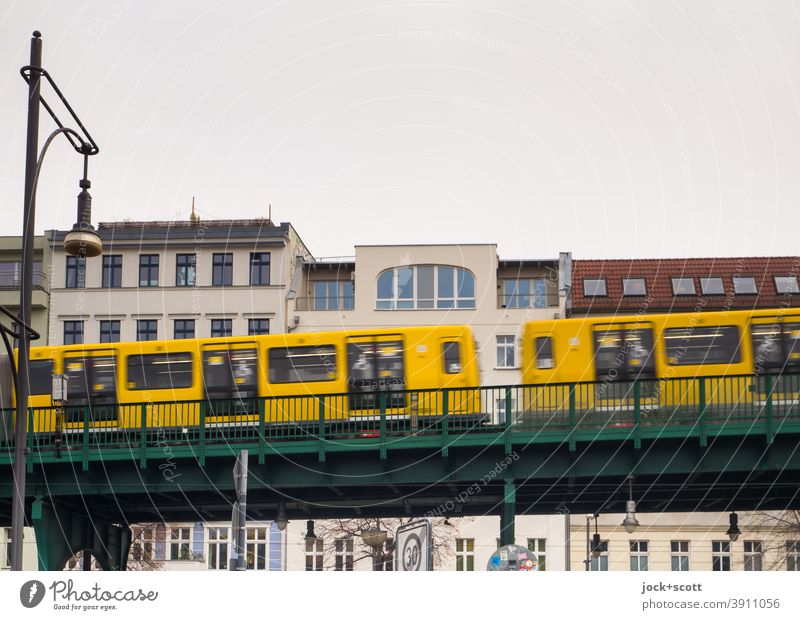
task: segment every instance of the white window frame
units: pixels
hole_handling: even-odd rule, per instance
[[[193,526],[177,526],[175,527],[170,527],[170,534],[168,539],[169,549],[169,560],[192,560],[192,536]],[[181,547],[185,545],[188,551],[187,557],[181,557]],[[177,548],[177,558],[173,552],[175,545]],[[184,538],[183,534],[188,531],[188,536]],[[177,533],[179,537],[173,537],[173,533]]]
[[[517,368],[516,363],[517,358],[516,351],[516,336],[510,335],[496,335],[496,352],[497,356],[496,361],[497,363],[496,368],[501,369],[513,369]],[[510,348],[511,355],[511,365],[506,364],[508,358],[507,354]],[[501,349],[505,353],[501,360]]]
[[[155,533],[155,526],[151,527],[134,527],[130,551],[129,552],[130,557],[135,561],[144,561],[142,562],[152,561],[155,557],[156,538]],[[138,551],[139,557],[135,557]]]
[[[334,542],[335,562],[334,566],[336,571],[344,571],[346,572],[353,571],[354,555],[354,539],[350,537],[336,539]]]
[[[501,279],[501,291],[503,307],[511,309],[536,309],[548,307],[548,292],[547,279],[543,277],[526,277],[524,278],[505,278]],[[520,293],[520,282],[528,282],[528,294]],[[543,289],[542,293],[537,295],[536,289],[539,282]],[[528,303],[524,305],[520,303],[522,297],[528,297]],[[507,292],[507,283],[514,283],[511,292]]]
[[[712,572],[714,569],[714,560],[719,559],[720,568],[718,572],[727,572],[731,571],[732,558],[731,547],[731,541],[718,540],[720,541],[712,541]],[[727,569],[724,568],[726,558],[727,560]]]
[[[455,553],[455,570],[463,572],[471,572],[475,570],[475,538],[456,538],[455,543],[456,548]],[[461,560],[461,566],[459,569],[459,560]],[[472,567],[468,566],[472,560]],[[469,548],[471,543],[472,549],[470,550]]]
[[[245,551],[247,563],[247,570],[260,570],[264,571],[268,570],[269,564],[269,548],[270,528],[263,525],[246,526],[245,543]],[[259,562],[263,560],[263,565]]]
[[[208,570],[227,570],[232,546],[232,542],[230,534],[230,528],[226,527],[206,527],[207,551],[207,566]],[[224,556],[221,552],[221,548],[224,544],[225,550]],[[212,558],[216,561],[212,563]],[[212,548],[215,550],[212,554]]]
[[[636,540],[634,541],[629,541],[630,555],[630,571],[649,571],[649,541]],[[636,568],[633,567],[635,563]]]
[[[476,309],[477,287],[477,278],[472,271],[464,267],[440,264],[420,264],[394,267],[381,271],[376,278],[375,285],[376,300],[375,305],[376,310],[472,310]],[[433,299],[418,297],[418,268],[431,268],[433,272]],[[439,286],[439,269],[452,269],[453,276],[452,289],[453,295],[445,297],[440,295]],[[412,272],[411,297],[400,297],[398,272],[409,268]],[[469,297],[460,297],[458,285],[460,271],[466,272],[472,279],[473,295]],[[378,297],[378,283],[382,276],[388,272],[392,272],[392,297]],[[427,302],[431,303],[430,307],[422,307],[419,302]]]
[[[800,540],[794,540],[790,541],[786,541],[786,571],[800,571]]]
[[[684,572],[681,560],[685,559],[685,571],[691,570],[691,563],[689,550],[690,548],[690,541],[681,540],[681,541],[670,541],[671,551],[671,570],[677,572]],[[677,566],[680,567],[676,569],[673,560],[677,559],[678,561]]]
[[[305,539],[305,571],[322,571],[324,568],[324,542],[322,538]],[[309,557],[311,560],[311,567],[309,567]]]
[[[536,561],[536,567],[537,571],[546,571],[546,538],[527,538],[527,548]]]
[[[590,556],[590,571],[597,572],[605,572],[609,571],[610,554],[609,553],[609,540],[601,540],[600,545],[601,552],[599,557]]]
[[[3,560],[2,567],[6,568],[10,568],[11,564],[11,556],[12,528],[8,527],[3,528],[5,536],[3,547]]]
[[[748,572],[753,571],[763,571],[763,541],[747,540],[743,542],[744,552],[744,561],[743,570]]]

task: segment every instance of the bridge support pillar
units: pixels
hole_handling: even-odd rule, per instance
[[[504,490],[501,514],[500,540],[502,546],[513,544],[515,543],[515,519],[516,497],[516,489],[512,482],[506,481],[504,484]]]
[[[131,542],[131,530],[126,526],[120,526],[92,519],[90,515],[60,509],[52,503],[39,497],[33,502],[32,519],[36,536],[39,570],[62,570],[70,558],[79,551],[83,551],[95,558],[104,570],[125,570]]]

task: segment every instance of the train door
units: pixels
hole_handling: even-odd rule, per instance
[[[251,414],[257,414],[258,381],[259,373],[257,348],[254,342],[212,344],[203,346],[202,362],[204,395],[208,403],[208,416],[225,416]]]
[[[474,408],[474,390],[467,390],[469,381],[464,357],[465,355],[464,344],[457,336],[439,339],[439,348],[441,356],[441,381],[439,385],[449,388],[449,398],[448,407],[449,413],[459,414],[472,412]]]
[[[109,349],[86,352],[65,352],[63,366],[68,382],[68,399],[64,411],[64,427],[68,429],[83,428],[84,411],[88,406],[89,424],[93,427],[101,427],[116,426],[118,421],[117,372],[117,361],[113,351]]]
[[[762,319],[753,319],[751,326],[754,370],[757,376],[755,392],[757,400],[766,400],[767,392],[771,390],[773,406],[789,406],[798,403],[800,387],[796,374],[800,372],[800,317],[787,317],[789,321],[766,318]],[[769,382],[765,379],[769,376]]]
[[[351,411],[378,410],[380,406],[378,393],[383,392],[387,393],[386,400],[387,413],[398,413],[397,409],[405,408],[406,372],[404,358],[404,345],[402,337],[398,335],[351,337],[347,339],[347,351],[349,406]]]
[[[618,412],[632,411],[634,406],[634,380],[639,382],[640,409],[644,413],[657,407],[658,395],[656,376],[655,357],[653,353],[653,325],[647,322],[628,324],[617,324],[595,325],[592,330],[595,349],[595,375],[594,404],[596,410],[610,410]],[[622,415],[618,422],[632,422],[632,417]]]

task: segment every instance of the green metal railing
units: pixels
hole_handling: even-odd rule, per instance
[[[29,408],[28,426],[29,463],[67,458],[84,465],[97,458],[136,458],[143,467],[154,455],[180,452],[204,463],[206,456],[232,444],[253,446],[260,460],[274,451],[317,452],[323,462],[332,451],[375,450],[382,460],[395,448],[435,447],[446,457],[453,446],[497,440],[509,454],[515,441],[566,442],[573,451],[578,440],[631,439],[638,449],[643,439],[667,436],[697,436],[703,446],[711,434],[763,434],[770,443],[778,432],[800,432],[800,375],[737,376],[537,385],[520,385],[365,393],[323,394],[214,401],[170,401],[58,408]],[[0,462],[11,461],[13,410],[4,410],[0,436]]]

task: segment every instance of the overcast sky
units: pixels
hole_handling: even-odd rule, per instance
[[[503,258],[552,257],[565,250],[580,258],[770,255],[797,255],[800,224],[800,108],[796,78],[800,73],[800,7],[788,1],[716,1],[450,2],[181,2],[130,0],[77,2],[28,0],[4,3],[0,13],[0,193],[5,234],[20,234],[27,90],[18,69],[28,62],[31,31],[42,30],[45,65],[102,148],[90,163],[95,221],[187,218],[194,195],[203,219],[264,217],[271,202],[274,221],[291,221],[315,256],[350,255],[357,244],[495,242]],[[36,229],[69,228],[73,222],[82,160],[60,139],[47,154],[39,190]],[[54,126],[43,114],[41,140]]]

